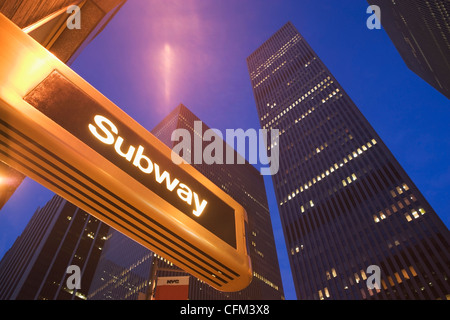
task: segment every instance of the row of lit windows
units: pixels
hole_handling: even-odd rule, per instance
[[[342,167],[346,164],[353,159],[357,157],[377,143],[376,139],[372,139],[372,140],[349,154],[340,162],[336,163],[327,170],[323,172],[316,177],[306,183],[302,185],[294,191],[290,192],[290,194],[285,198],[283,202],[280,202],[280,206],[284,204],[288,201],[294,198],[298,193],[306,190],[314,184],[320,181],[324,178],[332,173]],[[354,180],[350,179],[351,181]],[[348,182],[348,177],[347,180]]]
[[[260,80],[260,82],[253,87],[255,89],[260,85],[266,80],[271,77],[269,76],[271,75],[267,75],[267,76]]]
[[[425,214],[426,212],[423,208],[419,208],[418,210],[420,212],[417,212],[417,210],[414,209],[410,211],[411,215],[409,213],[405,213],[405,217],[408,222],[413,221],[411,220],[416,219],[420,217],[420,216]]]
[[[259,274],[255,272],[253,272],[253,276],[258,279],[262,281],[269,286],[275,289],[275,290],[279,290],[279,287],[272,282],[267,279]]]
[[[411,201],[416,203],[417,199],[414,195],[410,195],[410,196],[402,198],[401,200],[397,201],[396,205],[392,204],[390,208],[386,208],[373,216],[375,223],[377,223],[385,219],[394,213],[404,208],[403,201],[407,205],[412,205]],[[427,212],[421,207],[417,209],[412,209],[411,211],[404,214],[407,221],[409,222],[413,220],[418,218]],[[402,184],[402,188],[396,186],[397,193],[402,194],[404,190],[409,190],[409,188],[406,184]],[[398,197],[394,190],[391,190],[391,195],[394,197]]]
[[[288,49],[294,45],[301,39],[300,35],[297,34],[292,38],[272,55],[262,64],[258,67],[257,66],[256,71],[251,72],[250,77],[251,75],[251,80],[253,80],[260,76],[261,73],[263,72],[272,65],[275,61],[286,53]]]
[[[395,271],[394,276],[398,284],[401,284],[403,281],[398,272],[396,272]],[[405,280],[409,280],[410,278],[406,269],[402,269],[401,272],[401,273],[405,279]],[[409,266],[409,270],[411,273],[412,277],[416,277],[418,275],[413,267],[414,266]],[[395,284],[392,277],[391,276],[387,276],[388,282],[391,287],[395,286]],[[388,287],[384,279],[381,279],[382,288],[386,290]]]
[[[391,190],[390,191],[391,194],[394,198],[398,195],[400,195],[405,191],[409,190],[409,188],[404,182],[401,187],[399,186],[398,185],[395,189]],[[396,192],[397,190],[397,194]]]
[[[257,255],[258,255],[263,258],[264,258],[264,254],[260,251],[256,249],[254,249]]]
[[[186,126],[191,129],[192,133],[193,131],[198,137],[203,139],[203,134],[202,132],[198,132],[195,130],[194,129],[191,125],[191,123],[194,121],[190,121],[184,117],[184,116],[180,114],[179,116],[183,121]]]
[[[353,279],[357,285],[362,281],[367,280],[367,276],[364,270],[361,270],[360,273],[354,273],[353,277],[349,278],[350,285],[354,285]],[[406,269],[402,269],[400,273],[395,271],[394,275],[395,279],[399,285],[403,282],[403,280],[400,275],[401,274],[405,280],[409,280],[411,278]],[[318,295],[320,300],[331,297],[327,286],[323,289],[318,291]],[[335,269],[333,268],[330,273],[329,271],[326,272],[327,280],[330,280],[332,275],[335,278],[337,275]],[[395,287],[395,282],[391,276],[387,276],[388,283],[391,287]],[[417,274],[413,266],[409,266],[409,270],[412,276],[416,278]],[[385,280],[381,278],[381,285],[385,291],[388,287],[388,286]],[[361,291],[363,298],[366,298],[365,292],[362,288]],[[367,287],[370,295],[373,295],[373,291]],[[345,286],[344,289],[347,290],[349,286]],[[379,292],[380,288],[375,291]]]
[[[304,245],[302,243],[300,246],[296,246],[294,250],[294,248],[291,248],[291,255],[294,255],[295,253],[299,253],[301,249],[302,250],[304,249]]]
[[[75,293],[75,297],[76,296],[81,299],[83,300],[87,300],[87,297],[82,293],[77,290]],[[71,295],[73,295],[74,290],[70,289],[68,289],[68,288],[64,286],[63,289],[65,291]]]
[[[263,129],[267,128],[271,125],[277,120],[279,119],[293,108],[300,103],[317,90],[321,91],[334,82],[329,75],[328,77],[323,80],[312,88],[310,90],[300,97],[290,105],[283,110],[277,115],[267,123],[263,125]],[[313,106],[311,109],[307,111],[301,116],[295,120],[295,124],[302,119],[303,119],[309,114],[310,114],[315,110]],[[332,96],[339,92],[339,89],[337,89],[330,94]],[[262,117],[261,116],[261,121],[265,120],[268,115],[268,113]]]
[[[348,185],[357,180],[357,178],[355,174],[353,173],[352,175],[347,177],[346,179],[342,180],[342,183],[344,187]]]
[[[257,83],[254,87],[255,90],[258,87],[269,78],[270,78],[271,75],[269,73],[267,76],[260,80],[261,81]],[[277,68],[272,71],[272,75],[273,74],[279,70],[281,68],[287,63],[286,59],[282,64],[280,64]]]
[[[275,122],[275,126],[278,126],[278,120],[283,117],[284,114],[286,114],[286,110],[284,111],[278,115],[268,123],[264,125],[263,124],[263,129],[270,128],[268,127],[273,127],[273,123]],[[295,119],[295,124],[296,124],[307,117],[308,115],[313,114],[311,113],[317,109],[314,106],[309,109],[297,119]],[[342,93],[338,94],[336,93],[340,90],[338,89],[337,89],[331,93],[332,98],[334,95],[336,100],[340,99],[344,95]],[[325,102],[329,100],[328,96],[325,100]],[[289,107],[287,111],[288,112],[291,108],[292,107]],[[283,134],[285,130],[283,128],[282,132]]]

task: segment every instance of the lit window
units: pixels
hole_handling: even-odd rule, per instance
[[[414,268],[412,267],[414,266],[410,266],[409,269],[410,271],[413,276],[413,277],[417,276],[417,274]]]
[[[364,271],[365,270],[361,270],[362,279],[365,280],[367,279],[366,275]]]
[[[320,300],[324,300],[323,293],[322,295],[322,290],[320,290],[318,291],[319,297]]]
[[[332,268],[332,273],[333,277],[337,277],[337,274],[335,268]]]
[[[401,270],[403,276],[405,279],[409,279],[409,275],[408,275],[406,270],[404,269]]]
[[[401,284],[402,282],[402,280],[400,276],[396,271],[394,274],[394,275],[398,283]]]

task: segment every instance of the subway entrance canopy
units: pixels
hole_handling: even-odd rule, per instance
[[[0,13],[0,160],[28,176],[134,240],[172,262],[181,268],[221,291],[238,291],[248,286],[252,276],[251,263],[247,251],[245,235],[246,212],[243,207],[189,164],[183,162],[178,165],[172,162],[172,150],[160,141],[63,63]]]

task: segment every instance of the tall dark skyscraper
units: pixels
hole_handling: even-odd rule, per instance
[[[408,67],[419,76],[444,95],[450,100],[450,1],[446,0],[368,0],[369,5],[376,5],[380,7],[381,15],[381,23],[390,38]]]
[[[377,134],[321,60],[291,23],[287,23],[247,58],[247,62],[261,127],[279,129],[280,168],[273,181],[298,299],[450,299],[449,268],[449,251],[450,235],[448,230]],[[376,273],[367,268],[372,265],[378,266],[381,273],[380,289],[370,289],[369,282]]]
[[[43,208],[38,208],[24,230],[4,256],[0,262],[0,300],[86,300],[91,282],[109,227],[95,218],[58,196],[54,196]],[[67,281],[74,271],[67,272],[67,268],[72,265],[78,266],[80,271],[80,289],[67,287]]]
[[[249,287],[241,291],[229,293],[217,291],[205,283],[191,276],[189,287],[189,300],[208,299],[268,299],[275,300],[284,299],[284,294],[268,205],[265,190],[263,178],[257,169],[248,162],[244,164],[192,164],[195,168],[230,195],[246,209],[248,217],[247,244],[253,267],[253,280]],[[151,271],[150,267],[155,257],[149,250],[123,237],[115,231],[111,231],[111,235],[105,245],[88,298],[93,299],[137,299],[139,292],[146,292]],[[198,132],[194,123],[201,120],[182,104],[176,108],[152,130],[152,133],[172,149],[175,143],[171,139],[172,132],[176,129],[186,129],[191,135],[193,141],[194,135],[202,137],[204,132],[209,128],[202,122],[202,132]],[[158,272],[157,276],[180,275],[179,273],[169,271],[175,267],[168,261],[161,261],[158,265],[166,270]],[[232,150],[232,155],[237,153],[228,145],[224,144],[224,156],[228,148]],[[183,157],[190,157],[192,154],[184,154]],[[205,142],[203,148],[209,143]],[[188,152],[194,150],[193,146]]]

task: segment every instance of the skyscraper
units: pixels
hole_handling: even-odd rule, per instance
[[[248,217],[247,243],[253,267],[253,280],[249,287],[241,291],[229,293],[217,291],[205,283],[191,276],[189,287],[189,300],[204,299],[284,299],[284,295],[269,210],[265,190],[263,178],[257,169],[248,163],[242,164],[193,164],[193,166],[242,205],[246,209]],[[150,267],[155,257],[150,251],[119,235],[113,230],[111,237],[106,244],[97,269],[93,285],[90,290],[89,299],[136,299],[138,291],[145,292],[151,272]],[[209,128],[202,122],[202,132],[196,131],[195,121],[201,121],[190,110],[183,105],[179,105],[153,129],[152,133],[172,149],[175,143],[171,140],[172,132],[176,129],[185,129],[191,134],[193,142],[194,135],[203,137],[203,132]],[[163,261],[158,264],[164,270],[159,272],[157,276],[178,275],[170,261]],[[224,149],[230,149],[236,157],[236,152],[228,145],[224,144]],[[191,157],[189,153],[182,157]]]
[[[95,218],[58,196],[54,196],[43,208],[38,208],[24,230],[4,256],[0,262],[0,300],[75,300],[86,299],[91,282],[109,227]],[[80,275],[80,288],[71,288],[67,284],[68,278],[72,275],[73,271],[66,269],[71,265],[79,267]]]
[[[261,127],[278,129],[280,133],[279,142],[280,164],[278,173],[272,176],[298,299],[450,299],[449,268],[449,231],[356,106],[324,64],[292,24],[288,22],[247,58],[247,62]],[[371,287],[377,272],[371,271],[377,267],[380,272],[380,287]]]
[[[368,4],[377,5],[380,9],[381,17],[380,22],[408,67],[437,90],[450,99],[450,1],[444,0],[368,0]]]

